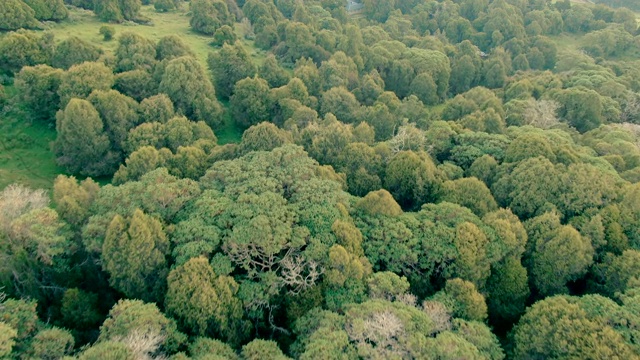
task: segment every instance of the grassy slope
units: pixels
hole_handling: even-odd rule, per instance
[[[7,106],[4,112],[0,112],[0,189],[12,183],[18,182],[34,188],[50,189],[57,174],[63,173],[63,169],[56,165],[54,156],[50,149],[50,144],[55,138],[55,129],[51,126],[30,119],[28,112],[17,106]],[[192,48],[200,62],[205,66],[208,53],[217,50],[210,46],[211,38],[194,33],[190,29],[186,5],[183,10],[166,13],[156,13],[152,6],[144,6],[141,13],[152,20],[150,25],[139,25],[131,23],[111,25],[116,29],[116,37],[122,32],[131,31],[156,41],[167,35],[178,35]],[[58,42],[74,35],[103,48],[109,53],[113,53],[117,45],[117,41],[104,42],[98,28],[106,24],[100,22],[91,11],[73,8],[69,19],[60,23],[51,23],[48,30],[53,32]],[[242,135],[242,129],[236,127],[227,111],[224,128],[216,133],[220,144],[238,142]],[[243,41],[243,45],[258,66],[264,60],[265,52],[255,48],[252,41]],[[245,31],[239,23],[236,29],[241,40]],[[6,87],[8,97],[15,96],[15,90],[11,87]],[[228,110],[228,102],[223,102],[224,107]]]
[[[54,156],[50,149],[50,142],[55,139],[55,129],[37,121],[31,121],[27,113],[18,106],[7,105],[4,112],[0,114],[0,189],[12,183],[20,183],[35,188],[41,188],[50,189],[55,178],[58,174],[62,173],[62,169],[56,165]],[[6,87],[7,95],[13,95],[15,91],[12,87]]]

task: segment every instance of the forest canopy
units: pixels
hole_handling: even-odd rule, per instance
[[[0,189],[0,359],[231,359],[640,359],[640,231],[640,34],[635,1],[600,0],[597,4],[567,1],[523,0],[373,0],[353,1],[307,0],[6,0],[0,5],[0,180],[8,185]],[[33,166],[53,169],[51,178],[37,178],[39,186],[11,181],[13,171]],[[85,30],[69,37],[69,28]]]

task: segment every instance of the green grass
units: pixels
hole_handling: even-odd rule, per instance
[[[0,114],[0,190],[11,183],[19,183],[34,188],[51,189],[56,176],[64,171],[56,165],[54,154],[50,151],[50,143],[56,138],[55,129],[42,122],[30,120],[29,115],[20,107],[12,104],[11,98],[8,104]],[[12,96],[16,91],[11,87],[6,87],[7,95]]]
[[[225,109],[224,120],[224,128],[215,132],[216,136],[218,140],[218,144],[222,145],[230,143],[236,143],[240,142],[243,133],[243,129],[237,126],[234,122],[231,116],[231,113],[229,109],[229,104],[228,100],[223,100],[221,102]]]

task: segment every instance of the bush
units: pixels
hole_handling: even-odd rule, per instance
[[[166,12],[175,9],[175,4],[173,0],[155,0],[154,3],[154,8],[159,12]]]
[[[105,25],[100,27],[99,32],[102,36],[103,34],[103,39],[104,41],[108,41],[112,40],[116,32],[115,28],[112,26],[110,26]]]

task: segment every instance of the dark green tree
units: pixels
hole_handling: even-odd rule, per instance
[[[207,35],[214,35],[217,29],[224,25],[233,26],[234,20],[234,16],[229,11],[226,2],[221,0],[195,0],[190,3],[190,10],[191,14],[190,25],[194,31]]]
[[[86,99],[94,90],[108,91],[113,86],[115,79],[111,70],[102,63],[94,62],[86,62],[81,64],[72,66],[68,71],[64,73],[58,92],[60,99],[60,105],[63,109],[72,98]]]
[[[123,32],[118,39],[118,46],[115,53],[117,62],[116,69],[117,72],[122,72],[141,69],[142,70],[150,71],[154,66],[156,58],[156,46],[154,42],[135,33],[131,32]]]
[[[112,152],[108,137],[104,129],[104,125],[97,111],[88,101],[79,99],[71,99],[65,109],[58,112],[56,124],[57,137],[53,145],[53,150],[57,157],[57,162],[71,173],[92,176],[108,175],[113,173],[118,160],[117,156]]]
[[[14,83],[19,94],[21,101],[31,110],[33,115],[38,118],[51,123],[55,122],[55,115],[60,104],[60,99],[58,93],[58,89],[60,85],[63,74],[62,70],[52,68],[46,65],[39,65],[34,67],[25,67],[16,75]]]
[[[225,44],[219,52],[209,54],[207,64],[213,76],[213,82],[217,94],[224,98],[230,98],[233,93],[234,87],[237,82],[248,77],[252,77],[256,74],[257,70],[246,51],[239,42],[233,45]]]
[[[54,55],[52,59],[52,64],[54,67],[61,68],[66,70],[70,68],[71,66],[85,62],[93,62],[98,60],[102,53],[101,49],[77,37],[73,36],[57,44]]]
[[[247,128],[258,123],[270,120],[270,114],[269,110],[271,106],[269,99],[269,86],[267,81],[256,76],[253,78],[248,78],[238,81],[234,88],[234,93],[230,99],[230,103],[234,120],[240,127]]]
[[[159,92],[168,95],[172,100],[177,110],[192,119],[206,122],[210,126],[217,129],[222,123],[222,109],[219,103],[215,97],[216,94],[212,85],[198,61],[191,57],[185,56],[169,61],[164,71],[159,87]]]

